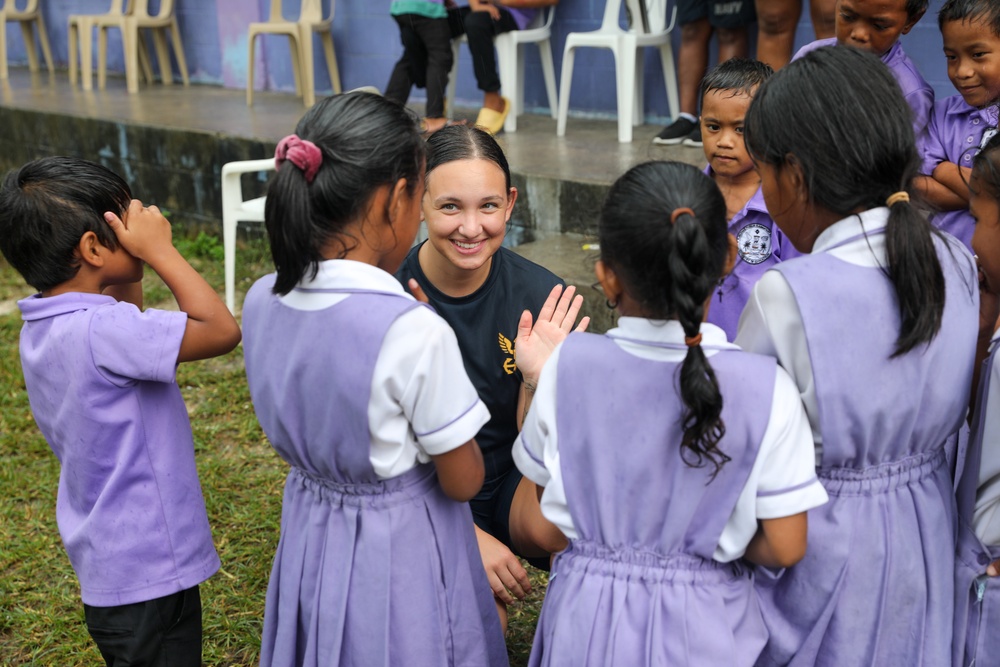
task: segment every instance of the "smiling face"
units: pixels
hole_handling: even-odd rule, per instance
[[[911,18],[906,9],[906,0],[839,0],[837,4],[836,23],[836,36],[839,44],[866,50],[880,57],[888,51],[903,34],[907,34],[923,14]]]
[[[973,249],[978,258],[986,283],[986,289],[993,294],[1000,294],[1000,204],[974,172],[970,185],[971,196],[969,209],[976,222],[972,242]]]
[[[1000,37],[994,34],[986,22],[979,19],[945,22],[941,27],[949,78],[964,100],[971,106],[980,108],[995,102],[1000,96]]]
[[[427,264],[425,272],[437,288],[449,293],[449,285],[440,285],[442,277],[453,276],[463,283],[481,285],[489,274],[492,258],[501,246],[517,194],[516,189],[507,190],[504,172],[494,162],[484,159],[464,159],[441,164],[427,174],[423,208],[428,234],[428,242],[422,250],[421,265]]]
[[[753,96],[736,90],[709,90],[703,95],[701,121],[703,146],[706,157],[715,174],[729,178],[735,178],[751,172],[754,166],[745,146],[743,135],[744,118]]]

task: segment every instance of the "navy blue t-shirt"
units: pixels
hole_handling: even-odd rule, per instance
[[[503,247],[494,255],[488,278],[476,292],[464,297],[450,297],[437,290],[428,280],[419,266],[418,256],[420,245],[410,251],[396,275],[406,288],[409,278],[415,278],[437,313],[447,321],[455,331],[467,373],[490,412],[491,418],[475,437],[483,453],[487,480],[501,476],[513,468],[512,445],[518,433],[516,415],[521,376],[517,369],[513,352],[518,323],[523,310],[529,309],[535,319],[553,286],[564,283],[555,274]]]

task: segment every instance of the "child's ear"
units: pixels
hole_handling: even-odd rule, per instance
[[[728,249],[722,275],[719,278],[723,278],[727,276],[732,272],[738,257],[738,243],[736,238],[732,233],[728,233]]]
[[[394,223],[402,215],[402,207],[406,205],[405,198],[407,197],[408,181],[404,178],[400,178],[391,189],[389,193],[389,204],[388,211],[390,223]]]
[[[103,245],[93,231],[87,231],[81,238],[76,248],[76,253],[79,257],[80,261],[96,268],[102,267],[105,261],[105,253],[108,249]]]
[[[926,10],[922,10],[909,17],[909,19],[901,31],[902,35],[908,34],[913,27],[920,21],[924,14]]]
[[[595,274],[609,303],[619,303],[623,292],[620,280],[612,267],[599,259],[595,264]]]
[[[788,174],[789,183],[794,189],[797,195],[804,200],[808,200],[808,190],[801,164],[796,156],[790,152],[785,155],[785,161],[783,169],[788,170]]]

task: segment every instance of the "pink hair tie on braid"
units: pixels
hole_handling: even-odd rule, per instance
[[[290,162],[304,172],[307,183],[312,183],[323,160],[322,151],[313,142],[300,139],[296,134],[285,136],[278,144],[275,153],[275,166],[279,169],[286,160]]]

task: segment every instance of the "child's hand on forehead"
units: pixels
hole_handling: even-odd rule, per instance
[[[145,207],[139,199],[133,199],[122,217],[110,211],[104,214],[104,218],[115,233],[118,241],[127,252],[135,257],[148,262],[149,256],[166,247],[172,248],[172,230],[169,222],[156,206]]]

